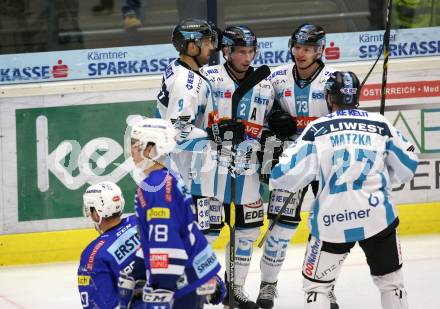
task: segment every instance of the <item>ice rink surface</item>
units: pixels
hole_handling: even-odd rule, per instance
[[[48,309],[81,308],[76,282],[77,262],[37,265],[0,268],[0,309]],[[402,237],[402,247],[404,262],[404,272],[405,282],[408,293],[410,309],[440,309],[440,235],[422,236]],[[371,279],[363,254],[360,248],[356,246],[346,260],[336,287],[336,293],[341,309],[380,309],[380,301],[379,294]],[[301,268],[305,245],[301,244],[290,248],[287,254],[287,259],[279,279],[278,286],[279,295],[275,304],[275,309],[288,309],[303,308],[303,301]],[[260,250],[256,250],[245,288],[251,298],[255,300],[257,296],[260,281],[259,266]],[[220,260],[224,261],[224,252],[218,252]],[[222,308],[222,306],[205,306],[205,308]]]

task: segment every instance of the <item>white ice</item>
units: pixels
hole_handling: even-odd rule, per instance
[[[76,285],[77,281],[76,274],[77,262],[49,264],[0,268],[0,309],[26,309],[81,308],[79,296]],[[440,235],[402,237],[402,247],[404,262],[403,268],[410,308],[415,309],[440,309]],[[380,309],[379,293],[372,281],[362,252],[357,245],[345,262],[336,287],[336,292],[341,309]],[[304,251],[304,243],[290,248],[287,254],[287,258],[278,283],[279,296],[275,304],[276,309],[288,309],[303,308],[303,301],[301,268]],[[260,250],[256,249],[245,288],[251,298],[256,299],[260,282],[259,265]],[[224,252],[218,252],[220,260],[224,261]],[[221,306],[205,306],[205,308],[221,308]]]

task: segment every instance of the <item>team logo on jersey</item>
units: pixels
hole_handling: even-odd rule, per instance
[[[90,283],[90,276],[86,275],[81,275],[79,276],[78,277],[78,286],[88,286]]]
[[[149,221],[152,219],[170,219],[170,209],[168,208],[164,208],[154,207],[152,208],[147,210],[147,221]]]

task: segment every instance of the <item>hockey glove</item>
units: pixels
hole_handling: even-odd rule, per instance
[[[148,304],[146,308],[152,308],[171,309],[173,304],[173,298],[174,292],[169,290],[163,289],[157,289],[153,290],[151,287],[145,286],[143,290],[143,302]]]
[[[268,124],[269,128],[277,137],[282,139],[286,139],[294,135],[297,131],[296,119],[289,114],[289,113],[284,111],[280,109],[281,110],[276,110],[271,113],[268,117]]]
[[[231,142],[235,145],[239,145],[243,141],[245,137],[244,132],[245,134],[245,127],[243,122],[239,122],[231,119],[225,119],[227,120],[222,120],[218,123],[213,125],[207,129],[209,138],[218,144],[220,144],[226,141]]]
[[[283,151],[283,141],[279,139],[270,131],[263,131],[261,139],[260,138],[261,150],[257,154],[257,155],[261,169],[260,170],[260,181],[264,183],[268,184],[272,168],[278,163],[279,157]]]
[[[130,308],[130,304],[132,299],[135,286],[135,281],[133,277],[120,273],[120,275],[118,281],[118,297],[119,309],[126,309]]]
[[[207,303],[214,304],[212,305],[217,305],[221,303],[224,298],[225,298],[227,291],[224,281],[217,275],[216,275],[209,281],[214,280],[215,282],[215,290],[212,294],[207,297]]]

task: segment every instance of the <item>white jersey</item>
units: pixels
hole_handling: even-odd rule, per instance
[[[207,138],[207,134],[205,130],[204,115],[207,103],[212,99],[212,93],[208,82],[197,73],[193,71],[183,62],[176,60],[168,65],[163,75],[161,90],[157,97],[157,106],[156,117],[171,121],[180,133],[177,139],[178,146],[177,153],[173,153],[171,156],[174,166],[172,166],[182,177],[186,186],[190,191],[192,195],[209,196],[214,196],[214,186],[212,174],[215,169],[215,162],[211,156],[211,152]]]
[[[312,121],[329,113],[324,94],[324,89],[326,81],[335,70],[326,66],[316,72],[309,83],[301,83],[301,81],[295,81],[294,74],[294,69],[295,63],[284,65],[277,68],[271,75],[271,79],[275,94],[275,98],[279,101],[281,108],[295,118],[297,123],[297,133],[293,138],[297,138],[308,124]]]
[[[324,241],[339,243],[358,241],[368,238],[383,230],[397,219],[397,213],[389,195],[392,186],[409,181],[414,175],[417,165],[417,156],[413,153],[414,147],[382,115],[361,110],[354,109],[338,111],[314,121],[308,125],[295,143],[285,150],[280,158],[280,163],[273,168],[270,183],[270,189],[282,189],[294,192],[314,180],[318,180],[320,185],[319,190],[309,215],[309,227],[312,235]]]
[[[236,186],[234,202],[239,205],[250,204],[258,201],[261,197],[262,188],[259,179],[259,166],[257,162],[256,151],[260,149],[259,142],[268,111],[272,108],[274,97],[274,93],[269,79],[265,79],[258,84],[242,98],[238,105],[236,117],[244,122],[245,128],[245,141],[237,149],[246,149],[247,156],[241,160],[241,165],[236,164],[239,174],[236,178]],[[203,68],[199,71],[210,81],[213,91],[215,101],[207,108],[205,123],[210,127],[221,120],[231,119],[232,113],[232,94],[238,86],[237,82],[233,80],[227,71],[224,65],[217,65]],[[230,186],[231,176],[228,172],[230,164],[227,157],[219,156],[217,171],[215,174],[216,190],[216,198],[222,202],[227,203],[231,203],[230,194]]]

